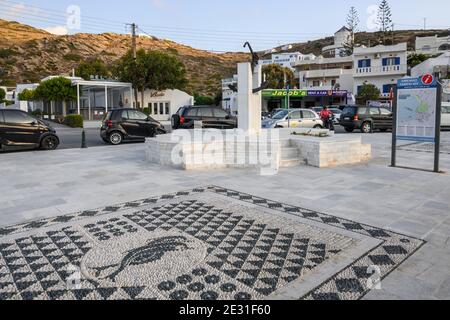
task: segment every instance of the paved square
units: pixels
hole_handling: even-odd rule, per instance
[[[353,300],[364,297],[378,281],[386,277],[423,245],[424,241],[353,221],[215,186],[210,186],[150,198],[26,223],[0,229],[0,299],[201,299],[205,300],[224,299],[248,300],[280,298]]]

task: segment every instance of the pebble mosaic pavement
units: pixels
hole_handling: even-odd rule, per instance
[[[426,243],[414,238],[303,208],[289,205],[214,186],[209,186],[102,208],[0,228],[0,300],[43,300],[54,299],[75,300],[104,299],[108,300],[127,299],[256,300],[273,298],[281,289],[300,283],[320,271],[323,265],[356,245],[363,236],[377,240],[378,245],[356,258],[346,267],[335,270],[334,275],[298,298],[310,300],[350,300],[361,299],[370,291],[368,280],[374,265],[379,269],[382,280]]]

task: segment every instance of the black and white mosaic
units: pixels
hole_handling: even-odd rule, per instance
[[[64,216],[37,221],[0,229],[0,299],[27,300],[65,299],[72,300],[95,299],[138,299],[251,300],[277,297],[286,288],[301,286],[321,271],[322,266],[332,264],[344,253],[356,246],[364,238],[376,240],[377,245],[355,258],[345,268],[339,267],[326,281],[302,291],[298,298],[320,300],[326,299],[341,300],[360,299],[376,285],[371,277],[376,272],[382,280],[423,245],[423,241],[389,231],[306,209],[281,203],[218,187],[210,186]]]

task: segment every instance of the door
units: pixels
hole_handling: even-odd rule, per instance
[[[298,110],[290,112],[289,117],[289,121],[286,127],[295,128],[302,127],[302,119],[300,110]]]
[[[320,125],[316,116],[312,111],[308,110],[303,110],[302,113],[302,123],[301,127],[306,128],[313,128],[317,125]]]
[[[383,108],[380,108],[380,112],[381,114],[380,119],[381,117],[381,123],[382,129],[392,129],[393,125],[393,116],[391,111],[387,109]]]
[[[148,123],[148,116],[136,110],[123,110],[122,113],[122,126],[129,136],[138,137],[146,137],[150,135],[148,128],[147,129]]]
[[[21,111],[15,110],[3,110],[3,116],[4,120],[3,129],[3,136],[4,144],[8,146],[27,147],[35,147],[39,145],[39,140],[41,133],[41,129],[39,124],[37,120],[33,118],[26,113]]]
[[[380,109],[378,108],[373,108],[373,107],[369,109],[370,118],[372,119],[373,123],[373,128],[380,129],[385,129],[385,125],[381,116]]]

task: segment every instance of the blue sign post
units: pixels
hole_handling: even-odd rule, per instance
[[[392,152],[392,166],[396,167],[396,148],[398,140],[435,143],[435,155],[434,172],[439,172],[439,160],[441,113],[441,87],[437,79],[432,75],[428,74],[418,78],[404,78],[399,80],[396,86],[393,113],[394,120],[393,127]]]

